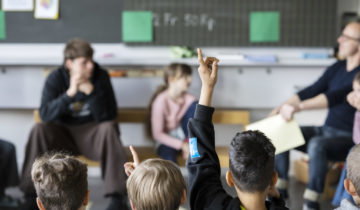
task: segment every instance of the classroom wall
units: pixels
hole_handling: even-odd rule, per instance
[[[47,72],[41,67],[34,67],[34,60],[42,60],[45,66],[55,66],[47,63],[60,64],[61,60],[62,45],[48,48],[52,44],[44,45],[35,45],[37,50],[27,52],[21,48],[25,45],[0,45],[0,65],[9,62],[17,62],[22,53],[27,53],[27,63],[31,63],[30,67],[26,65],[12,67],[0,68],[0,137],[16,144],[19,169],[22,164],[24,156],[24,150],[28,135],[33,124],[33,109],[39,106],[41,91]],[[270,69],[266,67],[232,67],[226,70],[226,73],[220,72],[220,77],[214,97],[214,105],[220,107],[241,107],[249,110],[252,122],[259,120],[267,116],[272,107],[280,103],[300,88],[309,84],[321,74],[325,65],[321,65],[315,68],[311,67],[305,67],[297,68],[295,64],[287,68]],[[117,99],[120,107],[145,107],[152,93],[161,82],[161,78],[129,78],[125,79],[115,78],[113,83]],[[120,124],[122,142],[126,145],[151,145],[148,140],[144,139],[143,126],[138,124]],[[116,53],[135,57],[145,51],[148,58],[147,62],[152,59],[157,59],[156,56],[168,54],[168,50],[161,49],[154,52],[153,48],[127,48],[121,45],[116,45],[114,51],[116,55],[113,60],[119,59]],[[326,110],[304,112],[295,116],[297,121],[303,125],[321,125],[326,115]],[[217,145],[228,145],[234,133],[242,129],[236,126],[215,125]],[[338,16],[344,11],[360,12],[360,5],[358,0],[338,0]],[[198,78],[194,76],[191,92],[198,96],[200,84]],[[213,48],[211,52],[222,51],[227,51],[222,48]],[[99,48],[98,55],[108,52]],[[271,89],[274,94],[263,94]],[[140,59],[136,61],[141,65],[145,61]],[[133,93],[140,94],[141,97],[135,98]],[[291,49],[291,52],[302,50],[300,49]],[[130,89],[135,92],[124,91]],[[123,65],[130,61],[125,60]],[[258,49],[261,53],[264,49]],[[235,92],[238,97],[234,96]]]

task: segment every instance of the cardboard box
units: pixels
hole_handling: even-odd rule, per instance
[[[326,200],[331,199],[332,199],[335,193],[336,189],[339,179],[342,168],[341,167],[341,163],[333,163],[329,164],[329,169],[326,177],[324,189],[322,196],[322,199]],[[309,180],[308,165],[308,161],[303,159],[299,159],[294,161],[294,164],[295,178],[299,181],[305,184],[307,184]]]

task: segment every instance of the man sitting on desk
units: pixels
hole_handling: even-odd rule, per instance
[[[81,154],[92,160],[100,161],[101,165],[102,178],[104,179],[105,197],[111,197],[111,202],[107,209],[127,209],[126,186],[126,176],[122,167],[126,161],[126,154],[119,138],[119,131],[117,123],[113,120],[117,117],[117,107],[115,98],[108,73],[92,60],[93,54],[93,50],[89,43],[80,39],[73,39],[66,46],[64,53],[64,65],[50,74],[45,83],[42,94],[40,113],[43,123],[36,124],[32,129],[27,145],[20,186],[26,196],[26,209],[35,209],[36,205],[35,200],[36,196],[34,186],[31,180],[31,168],[35,158],[48,151],[59,150],[68,151],[75,155]]]

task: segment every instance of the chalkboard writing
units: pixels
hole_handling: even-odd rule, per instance
[[[154,40],[149,43],[143,43],[139,45],[177,45],[200,46],[318,46],[333,46],[336,40],[336,14],[337,0],[266,0],[180,0],[124,0],[124,10],[137,11],[153,11]],[[252,12],[267,12],[267,11],[280,13],[279,24],[279,40],[275,42],[257,42],[255,43],[250,41],[250,16]]]
[[[161,14],[157,13],[153,13],[153,23],[155,28],[160,27],[175,27],[178,25],[182,25],[185,27],[207,27],[208,32],[212,32],[216,23],[215,18],[212,17],[206,14],[197,14],[185,13],[179,16],[175,15],[170,12],[165,12]]]

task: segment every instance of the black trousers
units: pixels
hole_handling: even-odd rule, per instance
[[[0,196],[4,195],[5,188],[12,186],[17,186],[19,183],[19,177],[17,167],[16,155],[16,151],[15,147],[12,143],[2,140],[0,140]]]

